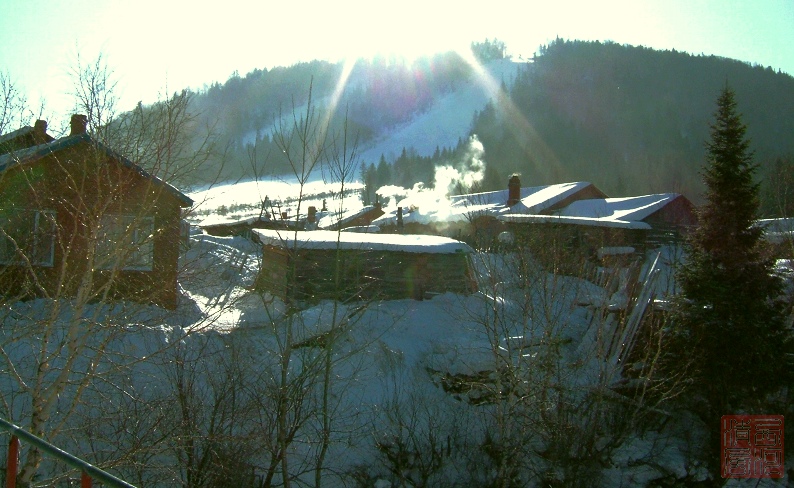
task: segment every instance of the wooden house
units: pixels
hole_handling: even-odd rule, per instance
[[[558,215],[589,219],[632,222],[647,224],[648,228],[644,240],[645,246],[654,247],[667,243],[673,243],[679,241],[697,222],[694,206],[685,196],[675,193],[661,193],[641,196],[618,198],[608,198],[585,200],[574,202],[554,213]]]
[[[682,194],[664,193],[636,197],[587,199],[575,201],[549,215],[510,215],[500,216],[500,220],[505,223],[512,241],[529,250],[548,266],[568,272],[576,272],[570,267],[580,267],[584,261],[605,265],[621,265],[634,260],[643,259],[646,250],[678,242],[696,222],[694,207]]]
[[[305,231],[289,232],[270,230],[254,230],[263,246],[262,263],[256,286],[259,290],[268,292],[285,300],[311,301],[323,299],[334,299],[342,301],[357,300],[413,298],[419,301],[444,292],[471,293],[477,289],[469,259],[472,249],[466,244],[445,237],[420,235],[395,235],[324,231]]]
[[[16,298],[80,296],[86,300],[127,299],[174,308],[177,301],[177,272],[181,238],[181,211],[194,203],[187,196],[86,133],[86,116],[76,115],[72,117],[71,134],[58,139],[37,135],[26,143],[24,137],[14,136],[13,148],[0,157],[0,293]]]

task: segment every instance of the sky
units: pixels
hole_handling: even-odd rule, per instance
[[[530,59],[540,46],[557,38],[605,41],[733,58],[794,74],[794,0],[678,0],[528,1],[406,0],[395,2],[341,0],[241,1],[204,2],[176,0],[41,0],[0,0],[0,32],[6,33],[0,45],[0,73],[7,74],[23,92],[32,106],[45,105],[45,119],[64,121],[72,109],[73,72],[80,63],[93,63],[100,54],[113,72],[120,109],[130,109],[140,100],[146,105],[183,88],[200,89],[215,82],[224,82],[236,71],[242,76],[251,71],[318,59],[337,61],[382,55],[408,58],[456,49],[467,49],[471,42],[497,38],[505,43],[513,59]]]

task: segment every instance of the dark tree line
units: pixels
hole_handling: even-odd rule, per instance
[[[574,180],[591,180],[609,194],[616,196],[678,190],[695,200],[704,188],[699,176],[700,164],[704,156],[703,140],[707,139],[713,94],[728,81],[745,104],[744,115],[762,175],[767,175],[777,158],[785,158],[794,152],[794,78],[771,69],[713,56],[696,56],[674,51],[661,51],[608,43],[558,40],[540,49],[532,64],[528,65],[509,92],[509,99],[529,124],[522,125],[505,116],[505,106],[497,101],[476,116],[473,127],[485,147],[487,162],[503,173],[521,172],[526,181],[543,184]]]
[[[506,44],[496,38],[492,40],[487,38],[481,42],[471,42],[471,50],[475,57],[481,62],[485,62],[497,59],[504,59],[506,56]]]

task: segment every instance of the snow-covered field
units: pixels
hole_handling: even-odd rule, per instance
[[[660,413],[645,416],[617,393],[605,404],[593,403],[593,395],[621,383],[622,372],[608,363],[603,338],[614,326],[605,311],[621,297],[590,282],[577,278],[552,275],[532,267],[534,286],[516,275],[512,257],[482,254],[472,259],[481,280],[481,291],[470,296],[445,294],[426,301],[395,300],[364,304],[341,304],[325,301],[289,313],[283,302],[249,291],[257,270],[257,248],[243,238],[222,238],[196,234],[186,259],[200,281],[183,283],[187,305],[199,309],[204,317],[216,317],[204,333],[228,344],[228,337],[243,337],[267,358],[255,367],[267,370],[283,350],[284,326],[290,329],[294,343],[305,344],[334,331],[331,397],[334,427],[325,467],[338,475],[329,475],[326,483],[350,487],[352,472],[358,486],[442,486],[486,483],[499,470],[495,457],[486,453],[486,442],[502,441],[526,458],[515,464],[522,470],[515,476],[533,486],[557,478],[567,484],[588,475],[586,486],[643,486],[652,481],[703,480],[707,476],[691,447],[698,444],[698,425]],[[596,443],[577,469],[550,460],[547,449],[559,433],[574,457],[588,440]],[[646,420],[641,434],[619,423],[600,425],[617,412]],[[311,459],[318,453],[310,428],[293,448],[293,454]],[[291,372],[299,376],[314,355],[301,353]],[[506,370],[522,384],[504,385]],[[758,486],[781,486],[786,483],[764,479]],[[585,462],[588,454],[598,461]],[[725,486],[741,486],[737,480]],[[195,341],[206,347],[204,339]]]
[[[198,308],[211,331],[202,332],[227,343],[230,337],[241,337],[261,350],[263,359],[258,368],[273,369],[272,358],[283,352],[284,331],[274,333],[274,327],[290,327],[293,343],[307,343],[332,331],[340,331],[333,350],[333,411],[343,412],[333,424],[344,435],[334,437],[328,454],[329,469],[350,473],[364,468],[370,480],[381,486],[400,486],[388,449],[430,449],[434,432],[455,443],[446,457],[441,452],[440,467],[426,473],[435,487],[461,480],[484,480],[488,474],[472,472],[471,462],[487,462],[468,450],[500,427],[528,429],[525,422],[514,419],[495,420],[501,406],[527,415],[527,407],[539,405],[540,400],[506,398],[494,404],[486,399],[493,397],[499,371],[510,365],[526,385],[524,395],[530,394],[533,379],[542,384],[552,380],[534,369],[541,366],[544,346],[555,347],[555,382],[562,381],[571,402],[585,402],[586,392],[618,382],[618,374],[606,364],[596,330],[609,325],[595,317],[594,310],[604,310],[611,298],[606,290],[582,279],[552,276],[537,269],[537,287],[526,289],[511,274],[513,265],[499,256],[481,255],[475,261],[484,285],[480,292],[470,296],[445,294],[426,301],[395,300],[366,304],[317,303],[285,315],[287,307],[272,297],[264,298],[248,289],[256,276],[257,249],[243,238],[222,238],[196,234],[185,259],[197,282],[183,281],[185,307]],[[623,486],[672,474],[680,478],[688,474],[678,445],[668,446],[675,452],[657,451],[659,440],[652,436],[649,440],[634,439],[614,451],[604,479],[606,486]],[[539,449],[544,428],[529,429],[525,448]],[[459,392],[447,382],[452,378],[478,378],[478,383]],[[654,469],[640,460],[644,456],[659,456],[670,463]],[[294,447],[309,458],[316,454],[309,438]],[[422,468],[405,466],[404,478],[417,480]],[[309,358],[302,353],[292,374],[299,376]],[[535,471],[545,464],[540,456],[529,463]],[[204,340],[185,338],[207,348]],[[455,457],[450,451],[460,449]]]

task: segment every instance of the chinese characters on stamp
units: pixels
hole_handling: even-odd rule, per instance
[[[784,458],[784,419],[782,415],[726,415],[721,418],[721,472],[723,478],[781,478],[785,475]]]

